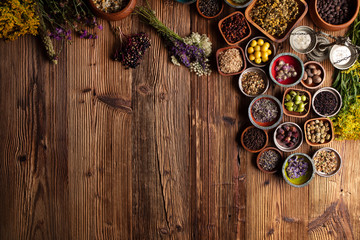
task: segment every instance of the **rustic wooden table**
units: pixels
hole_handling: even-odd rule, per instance
[[[309,186],[299,189],[291,187],[278,175],[267,175],[259,171],[254,164],[256,156],[246,152],[239,146],[238,137],[242,130],[250,124],[246,112],[250,100],[241,94],[237,85],[237,77],[222,77],[215,70],[210,77],[197,77],[184,67],[177,67],[171,64],[163,43],[155,31],[138,21],[135,15],[111,24],[121,27],[125,33],[148,32],[152,38],[152,47],[137,70],[125,70],[120,63],[109,60],[116,42],[106,21],[102,21],[104,28],[97,41],[76,39],[65,47],[56,66],[48,63],[38,39],[28,36],[14,42],[0,42],[0,111],[2,115],[0,122],[0,155],[2,160],[0,170],[0,233],[1,239],[244,239],[360,239],[360,211],[359,142],[349,141],[335,142],[329,145],[338,150],[343,157],[344,163],[340,173],[330,178],[315,177]],[[161,1],[152,0],[151,5],[161,21],[184,37],[193,31],[208,34],[213,42],[213,50],[226,46],[217,29],[218,20],[235,10],[227,6],[219,18],[208,21],[199,16],[194,5],[189,6],[176,3],[171,0]],[[325,85],[331,85],[333,68],[327,60],[324,64],[328,74]],[[268,93],[281,97],[284,90],[271,84]],[[316,149],[304,144],[298,151],[312,155]],[[307,14],[301,24],[314,27]],[[302,125],[306,121],[285,117],[286,121],[294,121]],[[281,51],[291,51],[286,40]]]

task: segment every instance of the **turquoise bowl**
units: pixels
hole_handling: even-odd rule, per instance
[[[270,95],[259,95],[251,101],[251,102],[248,109],[248,116],[252,124],[256,127],[263,130],[267,130],[275,128],[278,124],[279,125],[282,120],[283,116],[283,110],[281,102],[275,97]],[[276,104],[278,106],[279,114],[278,118],[270,122],[265,123],[259,122],[255,120],[252,114],[252,107],[255,102],[263,98],[273,100]]]
[[[198,0],[176,0],[177,2],[185,4],[191,4],[196,2]]]
[[[304,73],[304,64],[302,60],[296,55],[292,53],[283,53],[276,55],[271,62],[269,66],[269,74],[272,81],[276,84],[282,87],[293,87],[298,84],[302,80]],[[295,69],[298,74],[296,77],[292,77],[280,82],[275,79],[276,75],[276,73],[275,68],[279,61],[280,61],[283,60],[284,62],[294,66]]]
[[[246,3],[242,4],[238,4],[231,0],[224,0],[226,4],[227,4],[231,7],[238,9],[241,8],[245,8],[253,2],[255,0],[248,0],[244,2]]]
[[[288,184],[294,187],[301,188],[299,187],[303,187],[309,184],[313,178],[315,173],[315,166],[313,161],[307,154],[299,153],[294,153],[287,157],[283,164],[282,169],[282,173],[283,177]],[[295,156],[301,156],[305,158],[305,159],[309,164],[309,168],[306,174],[305,175],[295,179],[291,179],[287,174],[286,169],[288,165],[288,162],[290,158],[294,157]]]

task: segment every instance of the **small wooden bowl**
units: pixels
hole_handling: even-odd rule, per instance
[[[356,9],[353,16],[348,22],[338,25],[333,25],[326,22],[321,18],[317,10],[317,4],[318,0],[311,0],[310,3],[309,10],[311,18],[315,24],[317,26],[323,29],[331,31],[338,31],[344,29],[348,27],[353,23],[357,16],[359,12],[359,0],[351,1],[351,2],[355,5],[351,8]]]
[[[218,26],[219,29],[222,36],[228,45],[237,45],[245,40],[251,36],[251,28],[248,22],[242,12],[238,11],[236,11],[229,15],[219,21]],[[225,20],[230,17],[236,14],[240,14],[243,17],[245,22],[248,29],[248,34],[238,41],[233,43],[228,41],[223,32],[221,26],[224,21]]]
[[[94,3],[93,0],[88,0],[90,7],[93,11],[94,11],[95,15],[106,20],[115,21],[117,21],[127,17],[128,15],[132,13],[135,8],[137,0],[129,0],[129,3],[121,10],[119,12],[109,13],[104,12],[97,8]]]
[[[279,169],[282,164],[281,163],[281,162],[283,158],[282,152],[276,148],[272,147],[267,147],[265,148],[261,151],[260,152],[257,157],[257,166],[259,169],[261,171],[265,173],[272,174],[276,173]],[[280,160],[278,164],[273,171],[268,171],[264,169],[259,165],[259,162],[261,155],[265,152],[270,150],[273,150],[277,152],[280,156]]]
[[[334,132],[333,125],[331,120],[327,118],[313,118],[315,119],[310,119],[305,122],[304,127],[305,139],[308,145],[318,147],[316,146],[321,146],[326,145],[330,143],[334,140]],[[329,123],[330,130],[330,134],[331,136],[330,140],[326,141],[323,143],[312,143],[312,142],[308,140],[307,129],[307,123],[308,125],[311,121],[315,121],[316,120],[321,120]]]
[[[216,55],[217,67],[219,74],[223,75],[224,76],[230,76],[239,74],[243,72],[246,68],[246,63],[245,56],[244,52],[242,48],[237,46],[228,46],[230,47],[221,48],[217,50]],[[226,50],[231,49],[231,48],[235,48],[239,49],[241,56],[242,54],[243,65],[242,69],[238,72],[232,73],[223,73],[220,69],[219,61],[219,57],[220,53],[221,53]]]
[[[261,32],[270,39],[275,42],[280,43],[286,40],[289,36],[292,30],[305,16],[308,10],[308,6],[306,2],[303,0],[294,0],[298,3],[299,13],[297,19],[288,24],[288,26],[286,30],[281,36],[277,37],[274,36],[265,31],[264,29],[254,22],[250,16],[251,11],[254,7],[258,0],[254,0],[246,9],[245,14],[246,18],[248,21],[250,23]]]
[[[266,137],[266,139],[265,143],[263,147],[257,150],[253,150],[246,147],[243,141],[244,137],[244,133],[253,128],[255,128],[255,126],[250,126],[248,127],[242,132],[241,137],[241,143],[244,149],[249,152],[254,153],[260,152],[261,151],[267,146],[268,142],[268,135],[267,131],[260,129],[259,130],[263,131]]]
[[[224,8],[224,2],[220,0],[218,0],[220,4],[221,1],[221,7],[220,11],[215,15],[213,16],[207,16],[202,13],[199,7],[199,2],[201,1],[197,0],[196,5],[198,13],[203,17],[207,19],[212,19],[218,17],[222,12]]]
[[[322,79],[322,81],[321,82],[317,84],[313,83],[310,85],[306,84],[304,80],[302,78],[301,80],[301,84],[306,88],[310,89],[314,89],[318,88],[324,83],[326,76],[326,72],[324,68],[319,62],[313,61],[309,61],[304,64],[304,72],[305,74],[306,67],[311,64],[312,64],[316,65],[318,69],[320,69],[322,72],[320,76]]]
[[[294,88],[289,88],[287,89],[286,89],[283,95],[282,105],[283,109],[285,115],[292,117],[300,118],[304,118],[307,117],[311,109],[311,93],[306,90],[302,90]],[[303,93],[307,96],[308,100],[308,103],[304,112],[303,113],[295,112],[291,112],[286,109],[285,104],[285,98],[286,94],[290,93],[290,91],[294,91]]]

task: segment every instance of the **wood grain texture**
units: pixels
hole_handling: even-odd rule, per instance
[[[172,65],[163,42],[153,29],[139,22],[135,15],[118,22],[112,22],[111,26],[121,26],[124,33],[148,32],[153,45],[136,70],[125,70],[120,63],[111,61],[110,57],[117,43],[106,21],[101,21],[104,29],[96,41],[75,38],[72,44],[64,47],[57,66],[49,64],[38,39],[28,36],[13,42],[0,42],[0,111],[2,115],[0,122],[0,201],[0,239],[239,239],[360,239],[360,181],[358,166],[359,142],[352,141],[333,142],[330,146],[338,150],[343,157],[344,163],[340,173],[330,178],[315,177],[309,186],[299,189],[287,185],[280,175],[266,175],[256,168],[256,155],[247,152],[239,145],[239,135],[250,123],[247,117],[247,107],[251,100],[240,94],[236,77],[221,77],[214,68],[210,77],[197,77],[185,68]],[[227,46],[217,29],[217,21],[235,10],[226,5],[222,14],[217,19],[207,20],[198,15],[195,5],[182,5],[171,0],[157,1],[149,1],[159,19],[184,37],[193,31],[208,34],[213,44],[213,50]],[[331,86],[333,68],[329,61],[324,61],[327,77],[324,86]],[[284,89],[271,84],[268,93],[281,99]],[[318,149],[304,144],[298,151],[311,155]],[[284,116],[284,121],[294,121],[302,126],[307,121]],[[307,15],[300,24],[316,28]],[[286,41],[278,52],[293,52]],[[215,59],[213,55],[210,61],[214,67]],[[332,34],[345,34],[341,31]],[[316,116],[312,113],[308,118]]]

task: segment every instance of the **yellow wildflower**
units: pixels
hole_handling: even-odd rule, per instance
[[[0,2],[0,38],[7,40],[15,40],[19,37],[28,34],[37,35],[37,31],[39,24],[39,18],[36,12],[36,8],[35,4],[33,0],[4,0]]]

